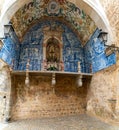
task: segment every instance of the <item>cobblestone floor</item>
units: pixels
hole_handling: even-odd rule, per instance
[[[97,119],[84,114],[80,115],[73,116],[61,117],[53,118],[43,119],[27,120],[18,121],[10,123],[9,124],[7,127],[2,130],[119,130],[119,126],[112,126],[108,124],[106,124]]]

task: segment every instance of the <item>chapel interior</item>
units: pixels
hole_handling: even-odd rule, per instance
[[[118,59],[119,51],[119,15],[118,11],[119,11],[118,5],[115,5],[116,1],[112,0],[112,4],[109,0],[100,0],[96,1],[90,0],[39,0],[27,0],[23,2],[22,0],[10,1],[2,0],[3,4],[0,3],[0,81],[0,121],[2,121],[43,118],[66,116],[67,115],[73,115],[87,113],[96,117],[98,117],[104,120],[117,120],[119,112],[119,70],[118,72],[119,64]]]

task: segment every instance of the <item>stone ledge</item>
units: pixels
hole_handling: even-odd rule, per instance
[[[56,71],[29,71],[27,72],[31,75],[37,76],[42,75],[50,75],[54,73],[57,75],[63,75],[76,76],[82,75],[84,77],[91,77],[94,75],[90,73],[82,73],[74,72],[70,72]],[[12,71],[11,74],[14,75],[25,75],[26,73],[26,71]]]

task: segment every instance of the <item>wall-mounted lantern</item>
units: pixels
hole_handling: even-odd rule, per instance
[[[98,38],[103,42],[106,43],[108,39],[108,33],[106,32],[101,31],[99,35],[98,34]]]
[[[0,38],[1,41],[5,39],[6,39],[7,35],[9,37],[10,36],[10,32],[13,31],[14,31],[14,30],[11,23],[4,25],[4,35],[5,36],[1,37]]]
[[[108,40],[108,33],[107,32],[103,32],[101,29],[100,35],[99,33],[98,38],[101,39],[99,40],[103,42],[106,49],[105,48],[105,52],[107,56],[113,53],[114,52],[118,51],[119,53],[119,47],[117,47],[113,44],[111,45],[107,45],[106,43]]]
[[[13,28],[11,23],[4,25],[4,36],[10,36],[10,32],[14,29]]]

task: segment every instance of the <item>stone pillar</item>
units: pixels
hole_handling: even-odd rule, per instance
[[[11,92],[11,81],[10,70],[8,66],[9,65],[7,65],[2,61],[0,61],[0,104],[1,102],[0,107],[0,121],[3,122],[8,122],[10,119],[10,108]]]
[[[40,70],[44,70],[43,71],[47,69],[45,68],[46,64],[46,45],[47,44],[43,43],[43,55],[42,68],[41,66],[42,69]]]
[[[62,53],[63,51],[63,45],[64,44],[60,43],[60,61],[63,61]]]
[[[47,44],[43,43],[43,60],[46,60],[46,45]]]
[[[81,70],[80,61],[78,61],[78,73],[81,73]]]
[[[119,54],[117,54],[117,61],[116,65],[117,69],[116,67],[116,74],[115,76],[116,80],[115,78],[116,86],[116,102],[115,111],[118,115],[119,113]]]

